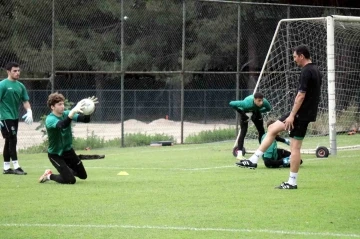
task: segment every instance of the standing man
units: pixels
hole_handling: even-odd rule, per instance
[[[45,170],[44,174],[39,178],[39,182],[43,183],[49,180],[52,180],[62,184],[76,184],[76,177],[83,179],[87,179],[87,174],[82,162],[72,147],[72,129],[71,122],[73,121],[86,123],[90,122],[90,115],[84,115],[80,114],[85,105],[85,101],[79,101],[75,107],[71,110],[66,110],[64,105],[65,99],[63,95],[56,92],[49,95],[47,105],[52,111],[46,118],[46,124],[45,122],[49,142],[48,151],[48,157],[53,166],[54,166],[60,174],[53,174],[50,169]],[[95,104],[98,103],[97,98],[93,97],[91,99]]]
[[[308,123],[316,121],[318,106],[320,99],[321,92],[322,76],[317,66],[311,61],[310,52],[307,46],[303,45],[296,47],[293,53],[293,58],[297,65],[302,68],[299,83],[298,92],[291,112],[282,116],[278,121],[269,126],[268,133],[258,149],[256,151],[248,160],[241,160],[241,166],[256,169],[258,160],[272,143],[278,133],[285,130],[290,131],[291,143],[291,155],[290,174],[287,182],[284,182],[276,188],[281,189],[297,189],[297,181],[298,173],[301,161],[300,154],[300,150],[302,145],[302,141],[306,134]]]
[[[17,137],[19,118],[19,105],[22,103],[27,112],[22,118],[25,119],[26,124],[32,124],[33,120],[32,112],[27,91],[24,85],[20,82],[18,80],[20,76],[20,72],[19,63],[11,62],[5,66],[8,76],[8,77],[0,82],[0,120],[1,132],[5,142],[3,152],[4,163],[3,174],[7,174],[26,175],[27,173],[23,171],[18,161],[16,148],[17,146]],[[10,159],[12,162],[14,170],[10,168]]]
[[[262,93],[257,92],[253,95],[247,96],[244,100],[240,101],[232,101],[228,104],[239,113],[240,117],[240,131],[241,129],[240,135],[238,139],[238,144],[237,159],[240,160],[244,159],[242,150],[244,145],[244,140],[247,133],[248,127],[248,122],[250,117],[258,131],[258,139],[260,144],[261,139],[265,132],[262,114],[267,112],[271,110],[271,106],[269,102],[265,99]]]

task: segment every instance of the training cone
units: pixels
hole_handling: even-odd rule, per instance
[[[124,176],[130,175],[128,173],[124,171],[120,171],[117,175]]]

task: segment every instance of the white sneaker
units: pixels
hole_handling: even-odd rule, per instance
[[[52,174],[52,172],[50,169],[46,169],[44,173],[39,179],[39,183],[43,183],[49,180],[48,178],[49,177],[47,176]]]

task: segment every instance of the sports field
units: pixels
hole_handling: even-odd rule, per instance
[[[311,155],[304,155],[298,182],[299,190],[278,190],[273,188],[288,178],[289,169],[266,169],[262,162],[256,170],[234,167],[235,158],[231,156],[232,142],[197,145],[179,145],[164,147],[147,147],[95,150],[77,153],[88,154],[106,154],[106,159],[83,161],[88,173],[88,179],[84,181],[79,180],[75,185],[61,185],[51,181],[41,184],[37,182],[39,177],[50,164],[45,154],[19,155],[21,165],[29,174],[25,176],[11,175],[1,175],[0,192],[1,213],[0,222],[0,238],[168,238],[318,238],[360,238],[360,179],[359,174],[360,150],[339,151],[337,156],[331,156],[325,159],[318,159]],[[117,175],[125,171],[128,175]]]

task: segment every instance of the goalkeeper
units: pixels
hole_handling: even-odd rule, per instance
[[[73,121],[86,123],[90,122],[90,115],[86,115],[80,114],[85,105],[85,101],[79,101],[73,109],[69,110],[64,110],[65,97],[57,92],[49,95],[47,105],[52,111],[46,118],[45,124],[47,132],[49,144],[48,149],[48,157],[50,161],[59,173],[54,175],[50,169],[46,169],[43,175],[39,178],[39,182],[43,183],[49,180],[52,180],[62,184],[76,184],[76,177],[83,179],[87,179],[87,174],[82,162],[72,147],[72,127],[71,122]],[[99,103],[98,102],[96,97],[88,98],[95,103]]]
[[[259,143],[261,143],[261,139],[265,132],[262,114],[270,111],[271,107],[270,103],[264,97],[262,93],[258,92],[253,95],[248,95],[244,100],[240,101],[232,101],[228,104],[239,113],[240,117],[240,131],[241,129],[240,135],[238,139],[238,143],[237,160],[243,160],[243,154],[242,150],[244,145],[244,140],[247,133],[248,127],[248,122],[250,118],[253,122],[258,132],[258,137]]]
[[[280,142],[290,145],[290,140],[277,135],[275,139],[268,149],[265,151],[262,157],[264,161],[265,166],[268,168],[290,167],[290,158],[291,152],[287,150],[279,148],[277,148],[277,141]],[[269,120],[267,123],[267,128],[276,121],[274,120]],[[261,142],[263,141],[266,136],[266,134],[265,133],[262,137]],[[237,163],[238,166],[243,166],[239,163]],[[301,163],[302,165],[302,159],[301,161],[300,165]]]

